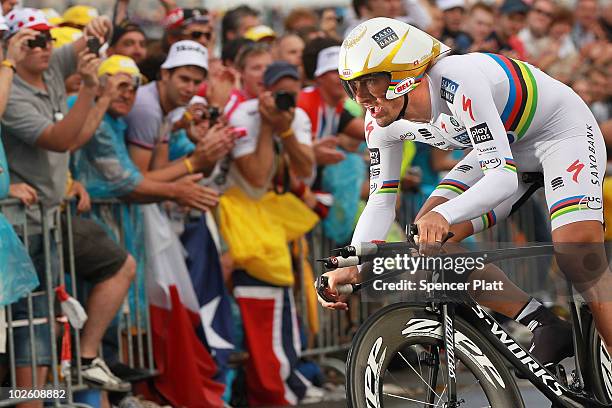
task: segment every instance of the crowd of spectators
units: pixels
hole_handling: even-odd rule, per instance
[[[46,285],[41,215],[34,204],[42,203],[47,211],[61,207],[64,197],[76,197],[78,216],[72,218],[76,275],[90,286],[83,302],[88,318],[80,328],[81,369],[84,380],[108,391],[127,393],[133,387],[116,368],[112,344],[105,343],[131,284],[148,285],[150,297],[167,290],[168,282],[178,281],[178,270],[188,270],[203,322],[224,305],[224,314],[214,316],[226,330],[222,336],[204,323],[204,342],[215,363],[213,381],[226,385],[222,400],[197,406],[247,403],[251,406],[288,405],[324,399],[331,386],[317,368],[300,359],[300,353],[316,330],[316,311],[311,307],[298,316],[293,295],[298,289],[314,307],[312,267],[301,262],[308,256],[307,237],[319,222],[326,237],[339,246],[350,241],[355,218],[368,194],[368,156],[364,141],[364,116],[359,106],[347,98],[337,75],[338,53],[344,35],[362,21],[379,16],[397,18],[421,28],[449,45],[455,53],[492,52],[527,61],[573,88],[591,108],[612,147],[612,2],[608,0],[579,0],[571,2],[512,0],[478,2],[466,0],[354,0],[345,8],[296,8],[267,22],[260,10],[244,5],[226,11],[179,7],[170,0],[160,0],[162,38],[154,38],[129,11],[129,0],[117,0],[112,16],[102,16],[95,7],[78,5],[65,10],[18,8],[14,0],[0,0],[4,16],[0,22],[3,38],[0,59],[0,198],[15,197],[28,206],[30,271],[34,284]],[[406,142],[402,180],[403,193],[426,195],[461,157]],[[18,328],[14,332],[18,388],[42,387],[50,367],[51,340],[45,323],[36,327],[37,384],[33,384],[28,328]],[[137,210],[120,214],[120,220],[102,214],[86,217],[96,199],[117,199]],[[160,280],[151,263],[161,260],[159,238],[186,248],[170,259],[169,278]],[[28,305],[24,298],[12,306],[13,319],[24,319]],[[156,394],[170,403],[191,406],[165,389]],[[48,305],[42,297],[34,303],[36,318],[46,315]],[[216,274],[222,287],[212,296],[207,282]],[[121,223],[126,233],[121,246],[113,233]],[[52,268],[57,278],[57,247],[51,246]],[[203,263],[210,266],[199,271],[209,277],[200,281],[195,269]],[[188,360],[190,350],[181,351]]]

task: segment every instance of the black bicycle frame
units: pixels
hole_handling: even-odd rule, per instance
[[[610,406],[595,401],[593,396],[583,392],[579,393],[571,390],[560,383],[552,372],[545,368],[527,351],[518,344],[504,328],[483,308],[474,301],[456,305],[456,314],[475,327],[478,332],[487,338],[488,342],[501,354],[553,403],[561,407],[576,408],[605,408]],[[577,331],[582,338],[582,330],[577,330]]]

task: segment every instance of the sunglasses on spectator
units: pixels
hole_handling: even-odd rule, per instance
[[[388,73],[381,72],[367,75],[348,81],[342,81],[343,86],[348,95],[353,99],[355,99],[359,89],[365,87],[370,94],[375,97],[384,96],[389,86],[391,77]]]
[[[545,16],[549,18],[553,18],[555,13],[551,12],[537,8],[533,8],[532,10],[537,13]]]
[[[203,37],[207,40],[210,41],[212,37],[212,32],[204,32],[198,31],[194,31],[188,34],[188,35],[191,39],[196,40],[197,40],[202,37]]]

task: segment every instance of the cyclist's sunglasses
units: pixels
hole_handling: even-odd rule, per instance
[[[345,81],[346,80],[341,81],[344,88],[349,97],[354,100],[359,90],[365,87],[370,94],[375,97],[384,97],[389,87],[391,81],[391,77],[390,73],[380,72],[366,75],[351,80]]]

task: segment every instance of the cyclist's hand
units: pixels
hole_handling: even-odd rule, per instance
[[[358,282],[359,272],[356,266],[349,267],[341,268],[322,274],[328,277],[329,288],[328,291],[332,296],[336,298],[337,302],[328,302],[317,295],[318,300],[321,305],[329,309],[340,310],[348,310],[348,306],[346,302],[349,296],[338,295],[337,286],[341,284],[350,284]]]
[[[429,253],[433,250],[441,246],[442,242],[449,232],[450,226],[447,220],[440,214],[434,211],[430,211],[418,220],[415,222],[418,228],[419,234],[418,236],[419,252],[423,254]]]

